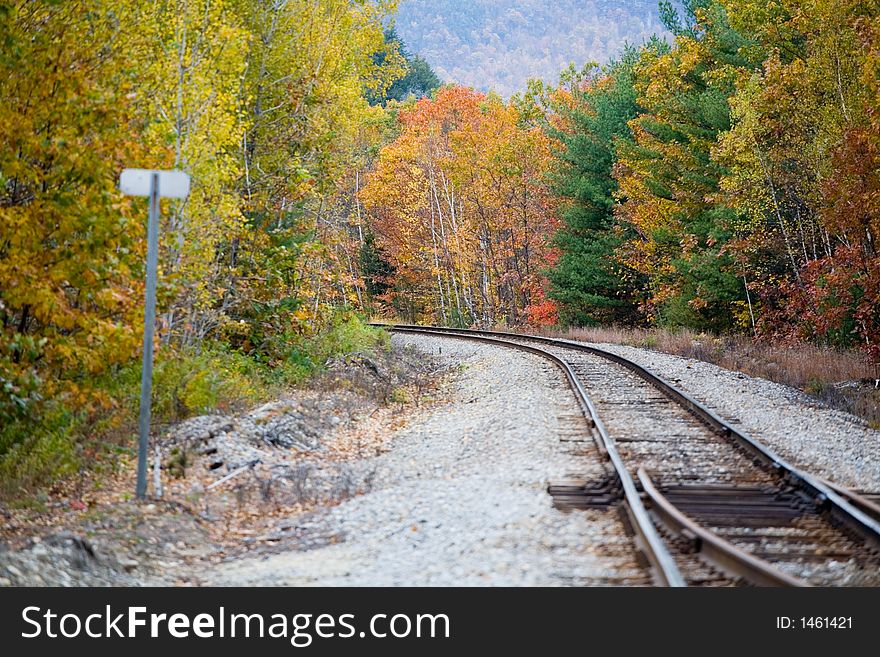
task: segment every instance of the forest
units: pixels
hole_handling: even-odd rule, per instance
[[[609,62],[571,65],[554,81],[533,80],[511,97],[446,83],[393,30],[396,0],[93,0],[0,2],[0,481],[7,496],[112,460],[112,453],[131,448],[143,317],[146,203],[118,192],[118,173],[125,167],[184,169],[193,179],[188,200],[162,203],[155,412],[162,422],[227,404],[253,404],[275,386],[300,384],[330,356],[383,340],[366,317],[461,326],[613,326],[684,328],[715,334],[740,334],[776,344],[810,343],[861,350],[870,362],[880,361],[880,7],[878,0],[688,0],[658,5],[665,33],[619,51]]]
[[[628,47],[606,66],[569,67],[555,86],[536,81],[509,101],[459,88],[446,88],[401,114],[401,136],[383,149],[361,197],[373,216],[378,245],[394,269],[392,304],[409,319],[484,324],[653,325],[750,334],[780,340],[809,340],[842,347],[861,347],[876,361],[880,326],[877,249],[880,127],[878,112],[880,26],[877,2],[694,0],[680,8],[661,2],[660,13],[675,41],[654,38],[639,48]]]
[[[395,19],[397,30],[409,46],[429,61],[441,79],[484,91],[493,90],[506,98],[523,89],[529,78],[555,79],[570,62],[607,61],[627,43],[641,43],[655,34],[669,36],[660,21],[657,0],[478,0],[401,0]]]

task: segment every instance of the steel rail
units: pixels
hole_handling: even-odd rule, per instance
[[[702,554],[710,561],[731,574],[743,576],[751,582],[759,586],[788,587],[805,587],[810,585],[804,580],[788,575],[767,562],[739,548],[693,521],[672,504],[657,488],[644,468],[638,468],[638,477],[647,496],[651,499],[653,510],[671,530],[691,540],[696,551]]]
[[[868,512],[872,505],[863,505],[859,496],[807,473],[791,464],[769,448],[743,431],[735,428],[694,398],[662,378],[643,367],[619,355],[575,341],[542,336],[475,329],[456,329],[445,327],[423,327],[412,325],[397,325],[375,324],[396,330],[405,329],[423,329],[428,328],[438,334],[478,335],[510,339],[528,340],[589,353],[621,365],[649,383],[734,444],[742,448],[769,469],[776,472],[792,485],[808,495],[819,509],[829,511],[834,518],[856,532],[876,547],[880,547],[880,519],[871,518]]]
[[[532,353],[548,360],[562,370],[579,403],[584,416],[599,436],[597,446],[612,463],[624,494],[625,507],[640,548],[647,559],[658,583],[665,586],[682,587],[687,586],[677,565],[659,535],[644,505],[631,475],[625,465],[581,382],[569,364],[557,356],[543,349],[486,336],[449,333],[429,327],[395,326],[390,329],[402,333],[429,334],[483,342]]]
[[[818,478],[826,485],[840,495],[855,507],[859,509],[869,516],[880,521],[880,505],[865,497],[857,492],[841,486],[828,480],[823,478]]]

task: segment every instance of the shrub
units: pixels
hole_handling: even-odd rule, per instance
[[[390,348],[390,336],[384,329],[370,326],[354,313],[340,313],[334,316],[325,330],[313,336],[305,338],[292,338],[285,361],[279,371],[282,382],[298,384],[321,370],[328,360],[341,355],[355,353],[377,354]]]
[[[0,499],[7,499],[48,487],[58,480],[75,473],[86,465],[92,470],[116,466],[119,452],[133,453],[136,441],[140,396],[141,361],[130,361],[93,380],[90,388],[37,403],[38,397],[19,384],[12,390],[17,396],[28,395],[18,402],[7,393],[0,404]],[[325,331],[310,337],[290,336],[287,357],[279,363],[244,354],[219,343],[208,344],[200,351],[182,351],[164,347],[157,351],[154,368],[151,409],[154,426],[179,420],[195,414],[241,409],[270,397],[282,386],[299,385],[321,370],[328,359],[350,353],[375,354],[391,347],[387,331],[369,326],[354,313],[336,315]]]

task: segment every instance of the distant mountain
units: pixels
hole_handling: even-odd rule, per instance
[[[604,62],[615,55],[626,42],[639,44],[654,34],[667,34],[658,19],[658,0],[401,0],[396,24],[398,32],[411,51],[424,57],[442,80],[456,82],[484,90],[491,88],[506,96],[524,88],[527,78],[538,77],[555,83],[560,72],[572,61],[579,66],[590,60]]]

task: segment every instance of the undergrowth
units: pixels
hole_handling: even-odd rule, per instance
[[[77,389],[58,394],[35,405],[29,414],[7,422],[0,429],[0,502],[31,506],[45,499],[54,486],[85,481],[93,475],[115,471],[120,465],[120,455],[131,455],[136,451],[141,369],[140,361],[133,361]],[[309,337],[291,336],[286,359],[270,361],[262,358],[260,354],[244,354],[220,343],[209,343],[200,350],[175,350],[164,345],[157,349],[152,388],[152,428],[155,436],[168,425],[194,415],[239,410],[277,396],[284,388],[307,385],[311,378],[320,372],[328,359],[349,353],[373,353],[390,348],[388,334],[383,330],[368,326],[356,315],[336,317],[324,331]]]

